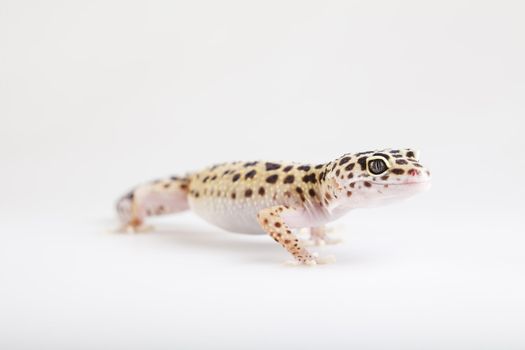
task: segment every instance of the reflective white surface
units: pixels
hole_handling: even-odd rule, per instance
[[[335,349],[517,349],[525,347],[524,174],[525,56],[523,4],[517,1],[473,2],[465,1],[432,2],[261,2],[157,2],[111,1],[82,3],[5,2],[0,17],[0,345],[4,349],[92,349],[99,348],[152,349],[288,349],[321,347]],[[314,268],[295,268],[281,264],[290,257],[269,238],[224,233],[189,214],[157,220],[157,232],[137,235],[112,234],[114,200],[137,182],[190,170],[221,161],[266,159],[320,162],[351,152],[378,147],[419,147],[423,164],[432,170],[433,188],[425,194],[391,206],[355,211],[334,224],[345,244],[317,249],[321,255],[335,254],[338,263]]]

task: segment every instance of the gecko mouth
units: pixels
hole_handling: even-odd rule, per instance
[[[372,184],[377,185],[377,192],[386,197],[394,197],[403,196],[403,193],[407,195],[414,193],[424,192],[430,189],[431,185],[431,180],[426,180],[424,181],[416,181],[401,183],[379,183],[375,182]],[[390,187],[391,191],[388,191]]]
[[[419,181],[400,182],[394,183],[389,183],[371,182],[375,185],[382,186],[386,185],[391,186],[406,186],[425,185],[430,185],[432,180],[428,179],[427,180]]]

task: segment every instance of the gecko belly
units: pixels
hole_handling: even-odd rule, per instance
[[[189,198],[189,204],[192,211],[207,222],[223,229],[231,232],[251,234],[266,234],[257,220],[257,215],[260,210],[282,204],[272,200],[267,199],[255,202],[249,201],[244,202],[223,198],[203,200]],[[296,210],[289,213],[283,213],[281,216],[290,229],[298,229],[308,227],[315,227],[324,225],[328,221],[326,217],[315,211],[301,210]]]
[[[265,234],[264,230],[262,229],[257,221],[257,214],[261,209],[266,208],[264,204],[256,205],[254,202],[249,205],[240,201],[236,201],[226,198],[222,198],[203,200],[196,199],[190,197],[189,204],[192,211],[207,222],[213,225],[221,228],[227,231],[239,233],[252,234]]]

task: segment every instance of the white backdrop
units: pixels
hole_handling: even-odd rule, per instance
[[[230,1],[6,1],[0,5],[0,347],[4,349],[247,349],[352,348],[359,349],[523,349],[525,344],[524,163],[525,70],[524,3],[519,1]],[[141,235],[119,235],[108,232],[117,225],[112,208],[116,197],[139,181],[193,170],[219,161],[268,159],[325,162],[342,154],[383,147],[414,147],[422,150],[422,162],[433,171],[433,189],[428,193],[389,207],[356,211],[334,224],[346,243],[319,249],[321,255],[336,254],[338,263],[309,269],[283,266],[288,254],[268,238],[229,234],[204,223],[189,213],[156,221],[157,232]]]

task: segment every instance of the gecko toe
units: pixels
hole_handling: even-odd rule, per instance
[[[149,225],[148,225],[125,224],[113,230],[110,231],[113,233],[128,233],[126,234],[133,233],[148,233],[154,231],[154,227]]]
[[[336,262],[336,259],[334,255],[328,255],[328,256],[321,258],[317,258],[316,261],[319,264],[325,265],[326,264],[332,264]]]

